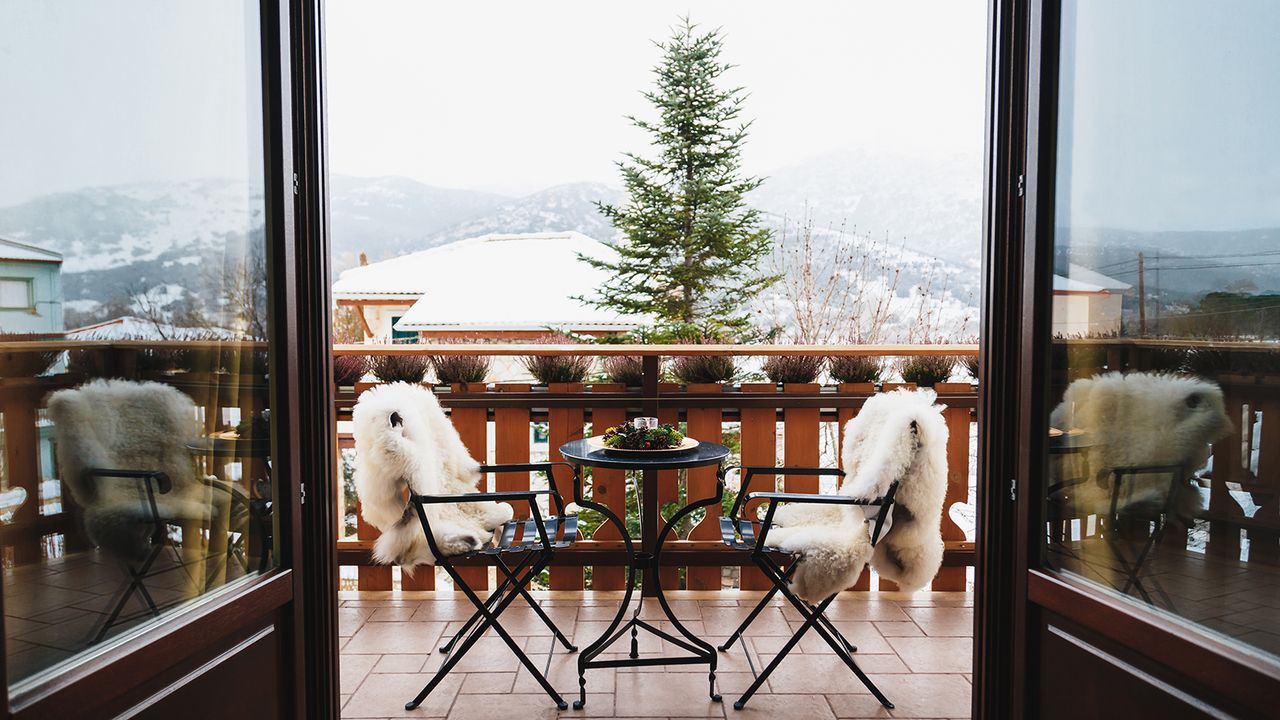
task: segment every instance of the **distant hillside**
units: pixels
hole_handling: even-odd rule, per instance
[[[371,262],[423,249],[434,235],[463,221],[489,213],[511,199],[504,196],[473,191],[433,187],[402,177],[359,178],[334,174],[330,184],[331,230],[332,249],[335,265],[353,266],[360,252],[366,252]]]

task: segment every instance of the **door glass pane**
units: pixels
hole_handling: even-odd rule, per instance
[[[1056,189],[1051,400],[1044,563],[1272,653],[1280,653],[1280,304],[1280,139],[1274,124],[1280,112],[1280,71],[1275,40],[1280,34],[1280,5],[1267,0],[1233,3],[1230,12],[1210,2],[1075,0],[1064,3]]]
[[[16,686],[46,677],[275,564],[269,378],[262,90],[258,7],[253,3],[46,3],[0,3],[0,158],[0,277],[5,279],[0,312],[0,531],[7,680]]]

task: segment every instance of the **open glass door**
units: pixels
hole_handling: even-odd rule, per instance
[[[1280,272],[1280,145],[1273,120],[1280,107],[1280,71],[1273,43],[1280,29],[1280,7],[1263,1],[1222,6],[1197,2],[1071,0],[1031,4],[1024,261],[1005,278],[1024,285],[1020,326],[1007,328],[1017,347],[1020,426],[1009,498],[1016,512],[1017,565],[1014,650],[1015,712],[1034,717],[1264,716],[1280,692]]]
[[[322,246],[322,235],[304,236],[296,219],[300,183],[293,159],[294,119],[290,101],[290,15],[278,3],[253,1],[198,5],[125,2],[97,5],[10,3],[0,10],[0,91],[6,105],[0,126],[0,429],[0,531],[5,683],[0,718],[187,715],[198,717],[324,716],[330,708],[321,694],[306,698],[304,657],[333,658],[332,633],[305,634],[302,478],[309,456],[328,462],[327,427],[310,435],[300,386],[328,387],[312,378],[315,357],[326,367],[327,316],[311,317],[299,309],[326,305],[306,298],[297,278],[307,274],[308,241]]]

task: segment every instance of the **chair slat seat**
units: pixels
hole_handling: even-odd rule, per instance
[[[746,520],[735,520],[730,517],[719,517],[722,540],[726,545],[733,549],[743,551],[752,551],[756,549],[757,539],[754,523]],[[767,547],[762,550],[769,553],[787,554],[775,547]]]
[[[533,519],[514,519],[507,522],[495,533],[496,541],[484,547],[456,557],[467,558],[481,556],[494,556],[506,553],[519,553],[544,549],[537,529],[537,522]],[[577,537],[578,519],[575,514],[563,517],[554,516],[543,518],[543,524],[553,549],[563,549],[575,544]],[[562,527],[564,534],[558,535]]]

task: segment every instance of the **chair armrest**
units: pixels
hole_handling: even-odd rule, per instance
[[[411,499],[417,503],[428,504],[467,503],[513,501],[532,501],[537,495],[549,495],[553,494],[551,490],[522,490],[516,491],[485,492],[437,495],[411,495]]]
[[[873,499],[856,498],[848,496],[777,492],[758,492],[749,494],[747,500],[763,500],[771,502],[788,502],[847,505],[878,505],[883,500],[879,498]]]
[[[85,471],[85,476],[90,479],[99,478],[142,479],[153,481],[146,484],[150,490],[153,483],[156,489],[163,495],[172,490],[172,482],[168,475],[161,471],[130,470],[126,469],[90,468]]]
[[[724,473],[726,477],[728,472],[735,469],[743,472],[738,495],[729,514],[736,525],[740,520],[741,508],[748,495],[751,478],[757,474],[787,475],[830,476],[844,477],[844,471],[836,468],[773,467],[769,466],[733,466],[725,469]]]
[[[561,495],[554,487],[553,477],[551,471],[556,466],[566,467],[572,472],[576,472],[575,466],[570,463],[559,461],[548,461],[550,462],[526,463],[512,463],[489,465],[481,465],[479,469],[481,473],[523,472],[546,472],[552,489],[550,493],[558,516],[565,515],[565,506]]]

